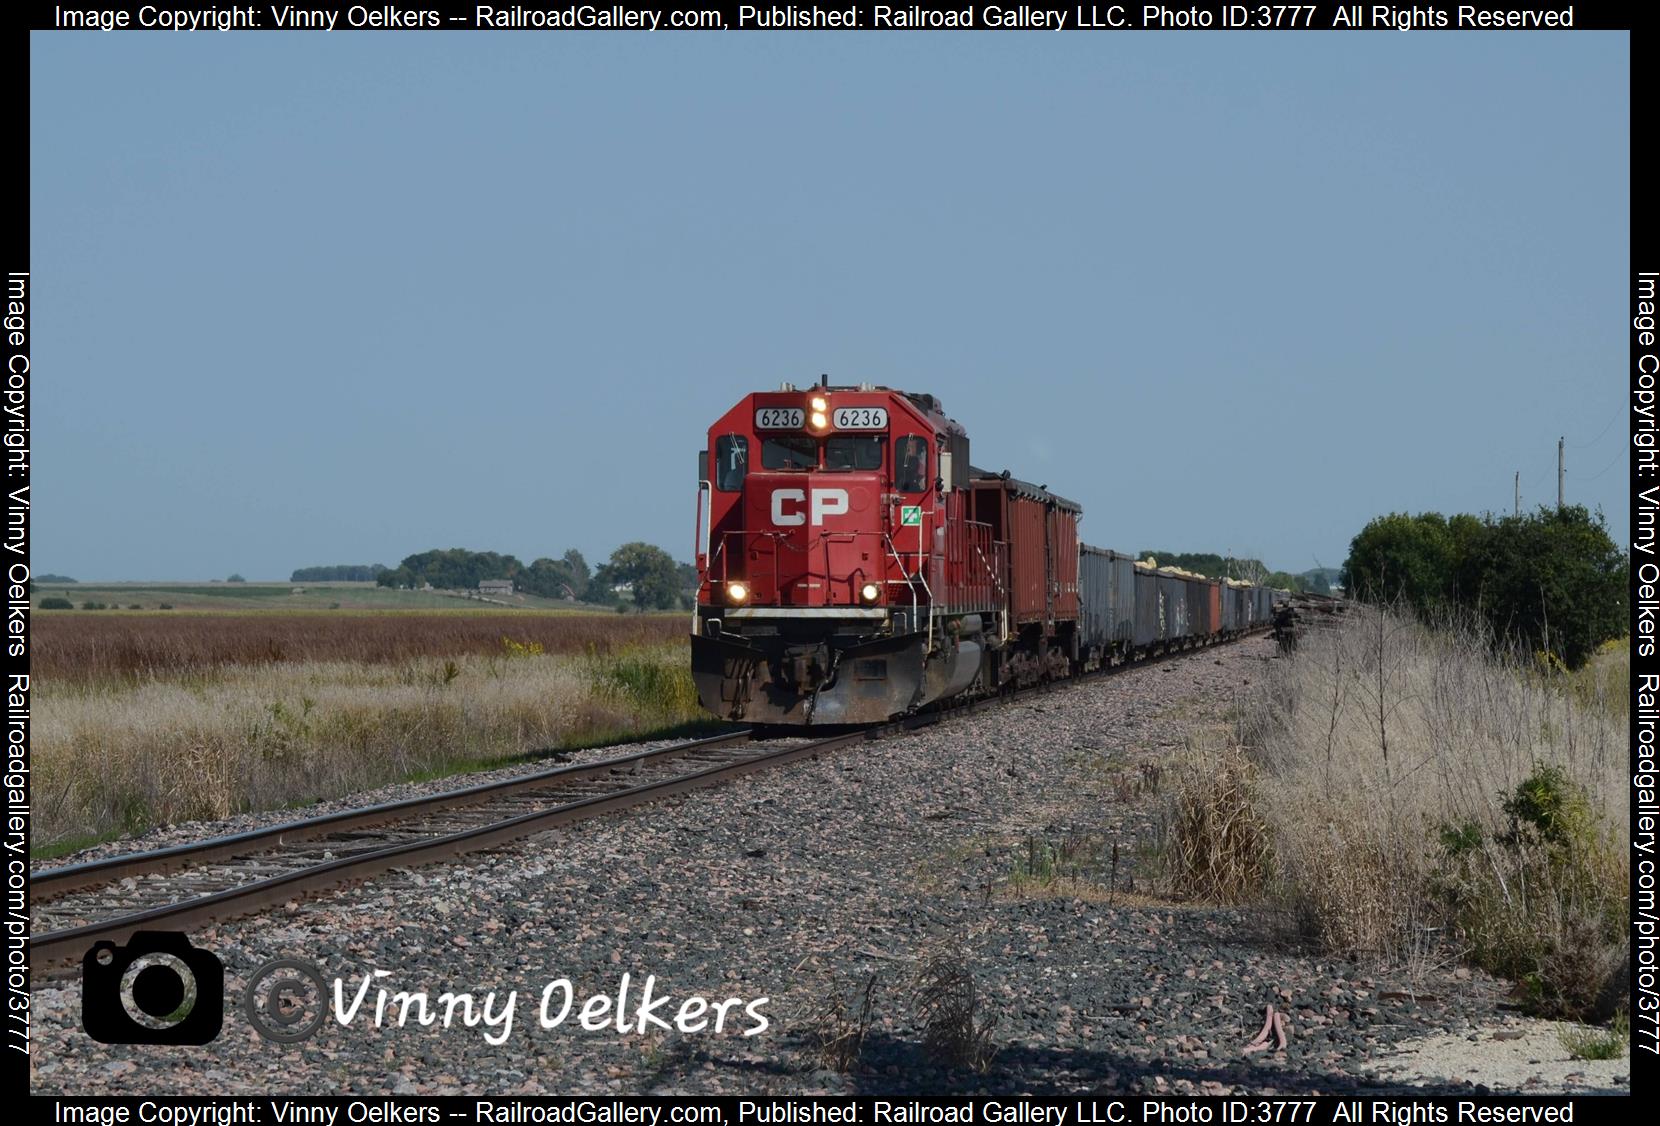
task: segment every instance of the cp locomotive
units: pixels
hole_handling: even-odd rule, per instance
[[[691,638],[693,675],[704,707],[719,717],[767,725],[856,724],[882,721],[951,697],[992,693],[1127,660],[1231,637],[1270,624],[1275,591],[1170,570],[1078,542],[1081,506],[1038,485],[971,467],[968,435],[934,397],[866,384],[832,387],[826,378],[816,385],[749,394],[713,423],[700,457],[695,549],[700,588]]]

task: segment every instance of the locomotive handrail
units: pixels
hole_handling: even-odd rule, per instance
[[[907,580],[906,585],[911,597],[911,614],[909,620],[912,628],[915,628],[917,617],[917,608],[916,589],[914,583],[909,581],[910,577],[907,573],[903,562],[893,545],[891,535],[883,534],[884,543],[889,553],[893,557],[900,574],[905,575]]]
[[[712,573],[713,569],[709,539],[712,528],[712,492],[709,480],[699,480],[694,531],[694,554],[698,553],[699,541],[701,532],[701,553],[697,557],[706,575]],[[691,612],[692,633],[696,634],[699,630],[699,607],[694,596]]]
[[[977,543],[973,548],[976,555],[991,577],[994,592],[997,596],[999,608],[1000,630],[1000,644],[1006,644],[1008,640],[1008,631],[1006,601],[1004,597],[1004,588],[997,570],[986,560]]]
[[[923,572],[921,553],[919,554],[916,571],[905,576],[911,581],[912,607],[912,622],[914,627],[917,610],[915,583],[920,582],[924,591],[928,596],[929,611],[927,633],[927,651],[931,652],[935,611],[935,598]],[[885,536],[902,574],[905,573],[904,564],[897,551],[893,546],[891,536]]]

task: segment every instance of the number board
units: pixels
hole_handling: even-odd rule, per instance
[[[885,429],[889,423],[886,409],[882,407],[839,407],[834,410],[832,416],[833,426],[839,430],[876,430]]]
[[[783,408],[770,407],[757,409],[755,413],[755,428],[760,429],[801,429],[805,421],[805,411],[800,408]]]

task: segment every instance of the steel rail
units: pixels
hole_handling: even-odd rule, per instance
[[[28,942],[32,970],[73,961],[99,941],[123,941],[137,931],[159,927],[182,929],[250,914],[318,891],[329,890],[399,868],[412,867],[500,845],[559,826],[613,812],[819,754],[874,737],[870,731],[860,731],[832,736],[799,746],[764,752],[609,794],[591,796],[484,825],[423,840],[407,842],[311,866],[195,898],[33,937]]]
[[[48,902],[68,893],[135,876],[167,872],[190,866],[230,859],[250,851],[395,822],[413,812],[426,813],[456,806],[471,805],[516,792],[583,780],[652,761],[749,741],[754,734],[747,729],[674,745],[472,786],[452,791],[364,807],[146,852],[128,853],[72,865],[49,868],[30,874],[30,906]]]

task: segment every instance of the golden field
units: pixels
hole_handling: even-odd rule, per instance
[[[35,616],[33,757],[37,854],[47,854],[153,825],[305,803],[392,781],[451,773],[548,751],[682,727],[700,720],[689,673],[684,615],[608,615],[466,612],[370,614],[128,614],[58,611]]]

